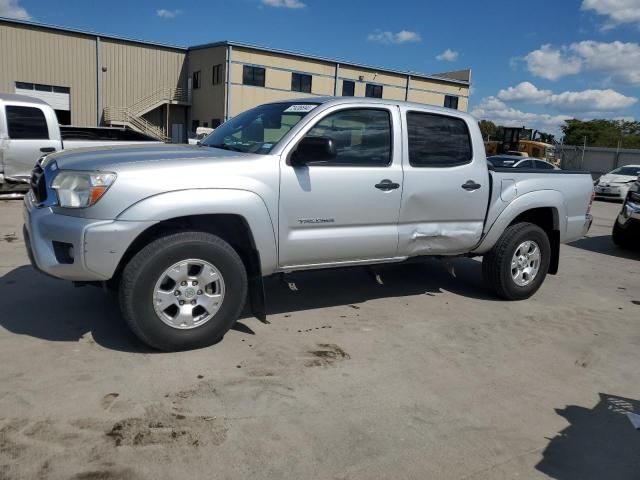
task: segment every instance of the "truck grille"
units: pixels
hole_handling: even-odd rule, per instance
[[[40,162],[38,162],[32,172],[30,182],[30,186],[37,204],[40,204],[47,200],[47,194],[46,181],[43,168],[41,167]]]

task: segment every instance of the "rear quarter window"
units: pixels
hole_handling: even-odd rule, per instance
[[[408,112],[407,116],[409,161],[410,165],[416,167],[433,167],[444,168],[466,164],[472,161],[472,154],[471,139],[466,122],[459,118],[437,114],[418,112]]]
[[[10,139],[49,139],[48,129],[44,113],[41,109],[33,107],[13,106],[6,106],[6,113],[8,134]]]

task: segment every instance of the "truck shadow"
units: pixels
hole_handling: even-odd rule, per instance
[[[570,243],[568,245],[576,248],[611,256],[633,260],[640,260],[640,248],[636,248],[635,250],[623,249],[615,245],[612,240],[610,235],[603,235],[599,236],[591,236],[580,239]]]
[[[574,405],[570,405],[555,411],[570,424],[552,438],[544,451],[542,460],[536,465],[536,469],[554,479],[561,480],[596,480],[608,478],[622,480],[640,478],[640,432],[635,430],[627,417],[628,412],[640,414],[640,401],[607,394],[600,393],[600,402],[592,409]]]
[[[469,298],[497,301],[483,284],[480,263],[471,259],[457,258],[444,261],[429,259],[421,262],[396,265],[381,265],[371,268],[344,268],[302,272],[297,272],[286,276],[287,281],[295,282],[298,291],[291,291],[285,282],[276,276],[265,279],[265,290],[267,298],[267,314],[277,314],[344,305],[351,305],[378,298],[402,297],[427,294],[436,295],[446,291]],[[379,274],[383,285],[377,283],[372,272]]]
[[[30,266],[21,266],[0,277],[0,326],[13,333],[56,342],[76,342],[89,333],[94,341],[103,347],[120,351],[143,353],[153,352],[136,339],[121,317],[115,296],[106,294],[101,289],[93,287],[76,288],[69,282],[54,279],[38,273]],[[358,304],[372,299],[410,296],[423,294],[436,295],[446,291],[462,296],[484,300],[497,301],[483,285],[479,262],[469,259],[453,259],[448,262],[428,260],[422,263],[377,267],[375,271],[381,274],[384,284],[380,286],[366,268],[345,268],[292,274],[288,279],[297,283],[298,291],[293,292],[277,277],[267,278],[265,282],[268,314],[287,313],[334,306]],[[245,334],[253,333],[248,324],[254,320],[246,308],[234,329]]]

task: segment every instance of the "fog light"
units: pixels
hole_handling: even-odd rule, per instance
[[[74,246],[70,243],[54,241],[52,243],[55,256],[57,261],[62,264],[74,264]]]

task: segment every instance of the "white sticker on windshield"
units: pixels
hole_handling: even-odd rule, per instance
[[[285,111],[284,109],[284,113],[297,112],[301,112],[305,113],[309,112],[318,106],[315,104],[295,104],[288,107]]]

